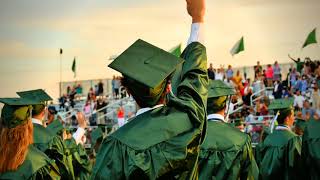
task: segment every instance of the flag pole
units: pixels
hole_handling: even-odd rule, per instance
[[[62,52],[63,54],[62,49],[60,49],[60,54],[59,52],[60,56],[60,73],[59,88],[59,98],[62,97],[62,93],[61,95],[62,91]]]

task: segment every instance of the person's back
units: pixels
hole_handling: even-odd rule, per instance
[[[201,133],[205,117],[206,87],[208,76],[207,78],[205,47],[199,43],[191,43],[181,56],[186,60],[183,66],[182,80],[179,84],[177,97],[170,96],[166,105],[155,106],[154,108],[145,108],[142,113],[138,111],[137,115],[124,126],[104,140],[101,146],[93,173],[93,179],[105,178],[114,179],[125,179],[138,178],[142,179],[171,178],[175,177],[183,179],[188,178],[192,179],[197,177],[194,171],[196,170],[197,151],[200,141],[203,137]],[[118,149],[115,151],[109,151],[112,149]],[[192,73],[192,81],[190,78]]]
[[[193,18],[199,12],[201,19],[193,19],[192,30],[187,47],[179,58],[142,40],[138,40],[108,66],[118,71],[123,74],[122,85],[126,87],[141,109],[139,109],[136,116],[125,125],[103,140],[96,159],[96,163],[93,170],[92,179],[197,179],[197,160],[200,144],[204,137],[206,113],[206,104],[208,83],[206,50],[199,39],[199,32],[201,28],[202,17],[204,12],[204,0],[198,1],[195,0],[186,2],[188,11]],[[172,84],[178,85],[171,88],[177,89],[177,96],[169,94],[170,86],[169,81],[175,72],[177,77]],[[174,72],[182,64],[181,71]]]
[[[210,179],[253,179],[258,178],[259,171],[254,159],[251,145],[251,141],[248,135],[245,134],[228,124],[225,115],[227,108],[228,96],[231,96],[235,94],[234,88],[219,80],[209,81],[209,87],[207,104],[208,124],[206,132],[206,137],[200,148],[199,161],[199,179],[203,180]]]
[[[60,173],[53,160],[50,160],[45,154],[33,147],[33,127],[30,116],[32,109],[31,103],[34,106],[37,102],[28,99],[18,98],[0,98],[0,102],[5,104],[1,112],[0,125],[0,179],[40,179],[60,179]]]
[[[299,179],[299,170],[300,172],[299,165],[296,161],[297,161],[296,156],[300,156],[301,150],[301,143],[299,137],[291,131],[283,130],[276,130],[268,136],[267,136],[260,149],[263,158],[260,165],[260,173],[262,179]]]
[[[306,128],[305,129],[302,142],[302,154],[304,173],[304,177],[307,179],[319,179],[320,175],[320,135],[319,131],[320,127],[320,120],[310,119]]]
[[[249,136],[235,128],[230,126],[230,124],[225,123],[217,121],[208,121],[207,134],[206,138],[204,142],[201,146],[201,151],[199,157],[199,178],[204,180],[209,179],[229,179],[231,180],[240,178],[241,179],[253,179],[258,176],[257,167],[255,163],[251,146],[251,140]]]
[[[55,165],[54,160],[49,159],[45,154],[36,148],[31,145],[28,147],[28,151],[25,159],[23,163],[19,166],[17,170],[12,171],[8,171],[4,173],[0,173],[0,179],[15,180],[24,180],[29,179],[27,180],[36,179],[60,179],[59,168]]]

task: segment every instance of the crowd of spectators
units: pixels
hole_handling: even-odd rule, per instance
[[[254,75],[253,82],[250,78],[246,78],[245,71],[243,75],[238,69],[235,74],[230,64],[226,69],[222,66],[216,69],[210,64],[208,71],[209,78],[215,80],[222,80],[228,83],[235,88],[237,94],[231,97],[228,110],[230,121],[237,119],[242,119],[244,123],[253,121],[254,120],[262,121],[272,119],[269,115],[273,115],[268,110],[268,106],[273,99],[288,98],[293,98],[294,105],[296,114],[298,114],[300,119],[307,120],[315,116],[319,117],[320,111],[320,94],[319,90],[320,84],[320,61],[315,60],[313,61],[309,58],[305,58],[304,62],[299,59],[292,59],[296,64],[292,64],[288,72],[284,72],[279,64],[276,60],[273,65],[269,64],[263,67],[258,60],[257,64],[254,67]],[[286,76],[281,76],[286,74]]]

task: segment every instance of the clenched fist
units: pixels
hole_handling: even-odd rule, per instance
[[[205,9],[205,0],[186,0],[187,4],[187,9],[188,13],[192,18],[192,23],[200,23],[204,21]]]

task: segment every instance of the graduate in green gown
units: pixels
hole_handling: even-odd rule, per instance
[[[274,100],[269,106],[269,110],[275,110],[278,114],[275,119],[277,121],[278,125],[274,130],[271,126],[271,134],[267,136],[263,143],[260,145],[258,153],[261,158],[261,162],[258,163],[260,168],[260,175],[261,179],[299,179],[301,170],[301,139],[291,130],[294,120],[294,113],[292,105],[292,101],[289,99],[280,99],[278,100]]]
[[[89,157],[84,154],[84,150],[82,146],[77,146],[79,145],[79,141],[85,132],[86,122],[83,114],[79,113],[77,114],[78,118],[77,118],[79,126],[76,133],[74,134],[72,139],[64,140],[49,129],[44,126],[45,123],[47,110],[46,106],[46,102],[52,99],[48,94],[41,89],[26,91],[20,92],[16,92],[19,96],[24,98],[33,99],[39,102],[37,105],[33,105],[32,116],[32,121],[34,130],[33,133],[34,142],[34,146],[56,161],[63,179],[78,179],[85,176],[88,177],[91,171],[91,165],[89,159]],[[77,171],[81,169],[84,171]],[[82,175],[85,173],[87,175]]]
[[[302,143],[302,154],[304,175],[303,174],[304,179],[320,180],[320,121],[319,117],[315,117],[317,118],[311,118],[308,123],[304,130],[305,130],[304,133]]]
[[[0,102],[5,104],[1,112],[0,129],[0,179],[24,180],[25,179],[60,179],[60,173],[54,161],[50,159],[42,152],[32,146],[33,138],[33,128],[31,120],[32,104],[38,103],[31,100],[19,98],[0,98]]]
[[[210,81],[207,106],[208,120],[208,124],[206,137],[204,142],[201,146],[201,150],[199,158],[199,179],[207,180],[208,179],[228,179],[232,180],[239,179],[257,179],[258,177],[259,171],[254,158],[251,144],[251,140],[249,136],[225,121],[225,113],[228,101],[228,96],[235,94],[234,88],[230,87],[221,80]]]
[[[191,37],[187,47],[179,58],[142,40],[138,40],[125,51],[108,66],[122,73],[123,77],[122,82],[123,84],[136,101],[140,108],[135,117],[126,124],[104,139],[97,154],[96,163],[93,169],[92,179],[197,179],[197,160],[199,152],[199,146],[204,137],[206,114],[206,106],[208,82],[206,49],[199,41],[198,32]],[[170,77],[179,63],[184,63],[181,72],[181,80],[178,87],[177,97],[167,93],[169,89],[168,83]],[[188,1],[189,13],[195,16],[194,11],[204,12],[204,0],[194,0]],[[194,19],[195,26],[197,31],[201,28],[199,22],[203,22]]]

